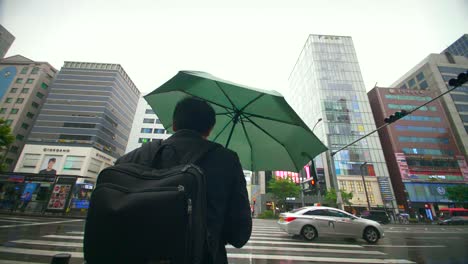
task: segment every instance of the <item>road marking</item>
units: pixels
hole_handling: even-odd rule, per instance
[[[21,223],[25,224],[26,223],[35,223],[34,221],[30,221],[18,220],[10,220],[0,219],[0,222],[8,222]]]
[[[66,233],[71,234],[84,235],[84,232],[80,231],[71,231]]]
[[[63,235],[46,235],[42,237],[51,238],[59,238],[63,239],[78,240],[83,240],[83,236],[79,236]]]
[[[53,256],[57,254],[66,253],[70,254],[74,258],[83,258],[83,253],[81,252],[74,252],[72,251],[68,252],[60,251],[42,250],[32,249],[20,248],[6,247],[0,246],[0,252],[8,253],[23,254],[35,255],[46,256]]]
[[[443,248],[447,246],[443,245],[364,245],[362,246],[369,247],[381,247],[398,248]]]
[[[279,231],[267,231],[271,234],[287,234],[286,232],[278,230]],[[260,233],[264,234],[266,232],[252,231],[252,233]]]
[[[415,234],[460,234],[460,232],[455,232],[447,231],[441,232],[443,231],[425,231],[422,233],[415,231],[409,231],[411,232],[405,231],[385,231],[385,233],[405,233],[410,234],[408,233]],[[463,233],[468,233],[468,232],[462,232]],[[466,230],[468,231],[468,229]]]
[[[79,220],[74,220],[58,221],[50,222],[32,223],[26,224],[10,225],[6,225],[0,226],[0,228],[11,228],[20,227],[29,226],[46,225],[54,224],[67,223],[72,222],[85,221],[82,219],[77,219]]]
[[[274,237],[258,236],[252,236],[251,235],[250,240],[265,240],[265,239],[281,241],[296,241],[298,240],[294,240],[291,238]]]
[[[354,249],[350,250],[332,249],[314,248],[301,248],[283,247],[261,246],[243,246],[242,249],[263,250],[270,250],[284,252],[284,251],[305,252],[312,252],[331,253],[354,254],[359,254],[380,255],[386,255],[386,253],[375,251],[358,250]],[[230,245],[229,245],[225,247],[231,249],[236,249],[236,248]]]
[[[396,263],[403,264],[416,263],[408,260],[398,259],[387,259],[353,258],[355,259],[349,258],[343,258],[321,257],[308,257],[302,256],[280,255],[275,255],[253,254],[242,254],[228,253],[228,258],[239,259],[254,259],[277,260],[285,260],[300,261],[317,262],[324,263],[322,262],[349,263],[379,263],[377,264],[386,263]]]
[[[26,262],[20,261],[6,260],[0,260],[2,264],[43,264],[45,263],[29,262],[30,261]]]
[[[299,242],[283,242],[273,241],[269,241],[263,240],[265,241],[256,240],[252,240],[254,241],[249,241],[246,243],[251,244],[262,244],[281,245],[294,245],[313,246],[333,247],[356,248],[364,248],[360,245],[342,244],[317,243]]]
[[[291,236],[288,233],[284,232],[280,233],[266,234],[263,232],[252,232],[252,235],[259,236],[276,237],[282,237]]]
[[[83,247],[83,243],[69,242],[54,241],[46,240],[33,240],[25,239],[21,239],[19,240],[9,241],[18,244],[40,245],[54,246],[73,247]]]

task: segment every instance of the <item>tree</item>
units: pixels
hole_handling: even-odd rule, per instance
[[[297,197],[300,193],[300,186],[296,185],[291,179],[276,179],[274,178],[269,181],[268,186],[275,199],[275,203],[280,207],[278,208],[284,208],[284,205],[287,197]]]
[[[327,191],[325,195],[325,202],[331,206],[334,207],[338,206],[337,205],[336,200],[337,202],[337,197],[336,190],[333,188],[332,188],[328,190]],[[343,190],[341,190],[342,202],[343,200],[344,205],[348,205],[349,206],[352,204],[351,201],[353,197],[353,193],[351,192],[349,192],[349,193]]]
[[[463,206],[463,204],[468,202],[468,185],[464,184],[458,184],[458,185],[446,188],[447,193],[447,197],[455,203],[459,205]]]
[[[0,172],[3,172],[6,168],[5,160],[9,146],[14,142],[15,138],[11,133],[11,129],[9,125],[7,125],[5,120],[0,118],[0,151],[1,155],[0,164]]]

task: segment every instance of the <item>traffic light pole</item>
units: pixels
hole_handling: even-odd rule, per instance
[[[332,158],[336,153],[337,153],[353,145],[359,141],[373,134],[383,128],[391,124],[392,123],[387,123],[383,125],[374,130],[369,133],[350,143],[331,153]],[[416,111],[430,103],[431,103],[439,98],[452,91],[459,87],[460,86],[456,86],[452,88],[434,98],[419,106],[415,108],[410,111],[408,111],[406,115],[408,115]],[[400,119],[393,121],[395,122],[399,120]]]

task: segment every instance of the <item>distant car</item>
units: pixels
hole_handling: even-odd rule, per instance
[[[468,224],[468,217],[464,216],[455,216],[448,219],[443,220],[438,223],[440,225],[463,225]]]
[[[360,216],[361,217],[367,219],[373,220],[378,222],[382,224],[386,224],[390,223],[390,218],[388,214],[384,211],[380,210],[371,210],[367,211],[363,211]]]
[[[382,227],[378,222],[357,217],[339,209],[319,206],[313,206],[311,207],[305,207],[294,210],[290,212],[280,214],[280,218],[278,222],[281,229],[291,235],[300,235],[305,239],[311,241],[315,239],[319,236],[337,236],[347,238],[362,238],[372,244],[377,243],[379,239],[384,237],[384,231]]]

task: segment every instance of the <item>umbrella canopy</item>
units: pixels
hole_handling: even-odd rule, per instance
[[[282,95],[274,91],[266,91],[237,84],[217,78],[207,73],[190,71],[181,71],[167,82],[144,97],[168,131],[172,133],[172,115],[177,102],[186,97],[190,96],[198,98],[210,103],[216,113],[216,122],[209,139],[225,146],[237,153],[244,169],[254,171],[271,170],[300,171],[309,160],[327,149],[288,104]]]

